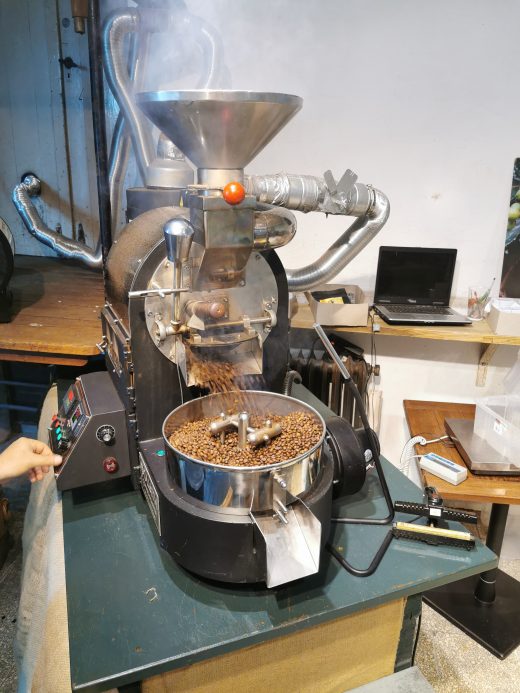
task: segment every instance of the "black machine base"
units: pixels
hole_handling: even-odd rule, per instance
[[[444,586],[426,593],[423,598],[426,603],[500,659],[505,659],[520,643],[520,582],[498,569],[496,575],[496,595],[493,602],[485,604],[478,601],[474,595],[481,576],[473,576]]]
[[[266,566],[265,545],[247,513],[239,515],[224,508],[213,510],[191,498],[183,497],[180,492],[172,488],[164,457],[156,455],[161,441],[149,441],[141,445],[141,486],[158,527],[162,546],[178,563],[188,570],[204,578],[222,582],[243,583],[258,583],[266,581]],[[322,470],[312,489],[302,499],[322,525],[322,547],[329,536],[333,480],[333,465],[331,460],[324,454]],[[143,485],[143,458],[151,474]]]

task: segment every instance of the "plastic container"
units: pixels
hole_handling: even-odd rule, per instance
[[[508,298],[497,298],[491,303],[490,310],[487,320],[489,325],[495,334],[516,336],[520,335],[520,299]]]
[[[504,457],[517,465],[520,454],[520,359],[516,363],[504,379],[505,394],[481,398],[476,401],[476,407],[474,427],[474,433],[485,440],[498,454],[497,461],[504,461],[499,458]]]

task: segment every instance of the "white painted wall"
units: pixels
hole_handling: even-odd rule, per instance
[[[463,306],[468,284],[489,282],[496,276],[496,294],[502,262],[513,161],[520,153],[520,91],[517,86],[519,46],[520,4],[514,0],[435,0],[305,0],[293,0],[238,3],[227,0],[190,0],[189,9],[201,14],[210,7],[209,18],[221,31],[234,88],[282,91],[302,95],[305,107],[247,169],[257,173],[284,171],[321,175],[329,167],[338,176],[350,166],[363,182],[372,183],[388,195],[392,208],[390,219],[378,238],[346,268],[340,277],[373,292],[378,248],[381,244],[457,247],[458,253],[453,302]],[[376,343],[381,372],[379,387],[383,390],[382,450],[396,464],[408,435],[402,405],[403,398],[471,402],[480,396],[501,391],[501,380],[516,359],[517,348],[500,346],[492,361],[485,388],[475,387],[479,345],[377,336]],[[345,221],[313,214],[301,217],[297,239],[280,253],[285,264],[291,268],[311,262],[345,227]],[[520,538],[520,520],[507,530],[513,540]],[[351,337],[369,351],[369,337]],[[517,552],[513,541],[506,542],[505,553]]]

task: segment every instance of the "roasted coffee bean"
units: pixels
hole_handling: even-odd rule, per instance
[[[285,416],[272,414],[250,416],[250,425],[256,428],[263,426],[268,418],[273,423],[280,423],[283,433],[255,449],[248,445],[245,449],[238,448],[238,433],[233,431],[226,434],[223,444],[219,437],[211,434],[209,427],[214,418],[206,418],[183,424],[169,438],[171,445],[182,454],[202,461],[225,466],[260,466],[274,464],[290,460],[304,454],[318,443],[322,434],[322,423],[310,414],[305,412],[293,412]],[[247,391],[240,394],[247,398]]]
[[[187,348],[186,353],[188,369],[197,386],[207,390],[211,393],[228,392],[237,388],[235,373],[235,369],[232,363],[203,357],[193,350]]]

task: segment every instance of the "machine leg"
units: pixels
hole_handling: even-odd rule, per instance
[[[497,657],[504,660],[520,643],[520,583],[499,569],[495,568],[476,576],[470,577],[428,592],[424,596],[425,602],[462,630]],[[486,544],[493,552],[500,556],[507,519],[509,505],[493,503]]]
[[[119,686],[117,689],[119,693],[140,693],[142,688],[141,683],[142,682],[134,682],[136,683],[126,684],[128,685]]]

